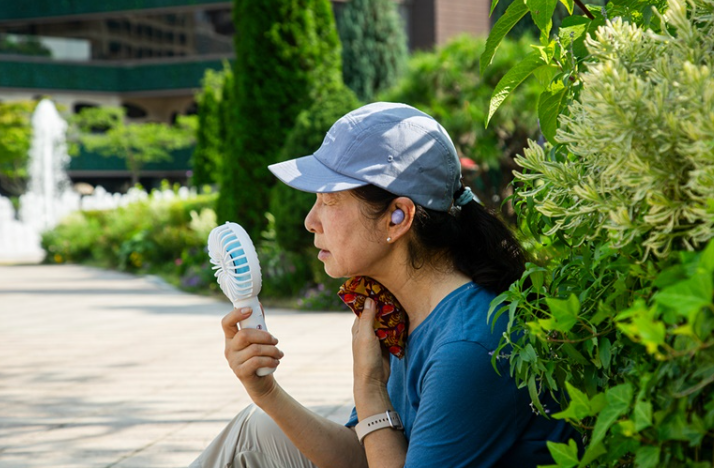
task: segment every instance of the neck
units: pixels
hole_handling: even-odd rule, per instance
[[[456,270],[444,271],[424,268],[410,275],[404,275],[378,280],[394,294],[406,311],[409,318],[409,334],[425,320],[434,309],[446,296],[459,287],[471,281],[469,277]]]

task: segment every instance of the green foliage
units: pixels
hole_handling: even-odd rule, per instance
[[[191,184],[198,187],[205,185],[214,186],[218,184],[222,166],[222,158],[224,146],[221,112],[222,93],[226,74],[232,73],[226,63],[223,70],[217,71],[210,69],[206,70],[202,83],[202,89],[196,98],[198,105],[198,116],[196,134],[196,147],[192,156],[192,175]]]
[[[211,229],[216,226],[216,216],[212,208],[216,198],[216,194],[207,194],[184,200],[175,199],[169,200],[150,197],[145,201],[137,202],[111,211],[82,211],[71,214],[52,230],[43,234],[42,246],[48,253],[46,260],[52,263],[81,263],[139,273],[159,274],[170,282],[187,290],[199,292],[217,291],[216,284],[206,251],[206,240]]]
[[[380,95],[381,100],[409,103],[435,117],[449,132],[460,156],[472,159],[479,166],[476,175],[463,171],[467,182],[486,205],[498,209],[502,200],[509,196],[513,170],[517,168],[512,158],[527,145],[527,139],[537,137],[537,123],[535,113],[529,104],[538,99],[540,88],[536,80],[529,80],[501,107],[501,111],[494,116],[489,131],[484,128],[490,96],[503,76],[532,51],[527,36],[518,41],[504,40],[499,54],[488,69],[479,75],[479,60],[485,48],[485,40],[463,35],[455,38],[433,52],[418,52],[410,59],[408,71],[394,88]]]
[[[236,221],[243,225],[251,236],[257,239],[266,226],[264,214],[267,210],[270,189],[276,181],[266,167],[277,160],[281,147],[299,112],[309,107],[316,90],[340,81],[340,47],[331,6],[328,0],[268,0],[260,2],[235,0],[233,13],[236,26],[235,45],[236,57],[232,82],[234,94],[230,95],[230,115],[224,116],[228,128],[220,196],[217,207],[219,221]]]
[[[17,196],[23,194],[29,175],[28,168],[29,158],[28,154],[31,144],[32,131],[31,118],[36,102],[9,102],[0,104],[0,189],[12,195]]]
[[[127,167],[131,174],[133,184],[137,184],[143,167],[146,163],[170,160],[170,151],[190,146],[193,142],[196,124],[193,118],[184,116],[180,117],[176,126],[159,123],[128,123],[125,118],[126,110],[120,107],[97,107],[86,108],[71,117],[72,132],[75,146],[79,144],[106,157],[115,156],[125,159]],[[78,147],[74,146],[74,153]]]
[[[523,277],[491,304],[490,319],[507,313],[511,334],[503,338],[499,352],[508,353],[512,374],[528,389],[539,412],[548,412],[539,399],[545,390],[560,398],[561,410],[551,416],[571,422],[583,432],[586,449],[580,456],[572,442],[548,444],[557,466],[705,467],[714,464],[714,233],[711,216],[714,211],[713,108],[714,0],[672,0],[667,4],[623,1],[609,3],[605,13],[611,20],[592,10],[592,18],[565,18],[556,39],[538,47],[545,67],[552,68],[544,95],[539,99],[541,122],[549,121],[548,144],[542,147],[532,142],[517,161],[522,167],[514,202],[521,224],[531,235],[542,265],[529,264]]]
[[[393,86],[404,71],[408,55],[406,38],[403,25],[395,4],[392,0],[353,0],[348,2],[342,14],[338,19],[338,29],[343,48],[342,53],[342,74],[345,84],[354,91],[358,98],[366,103],[372,101],[375,95]]]

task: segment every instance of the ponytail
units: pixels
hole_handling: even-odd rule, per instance
[[[487,209],[475,200],[471,200],[460,207],[452,207],[448,212],[431,210],[416,204],[416,211],[412,227],[415,235],[408,245],[408,252],[413,269],[420,269],[426,264],[437,266],[446,264],[452,265],[458,270],[471,278],[473,282],[498,294],[508,289],[510,285],[521,277],[525,267],[525,255],[514,235],[495,213]],[[370,208],[370,216],[375,219],[385,214],[392,201],[398,196],[379,188],[369,185],[352,190],[356,196],[367,203]],[[456,195],[463,193],[463,186]]]

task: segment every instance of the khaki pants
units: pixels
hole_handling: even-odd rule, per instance
[[[189,468],[317,468],[293,444],[271,418],[255,405],[251,405],[239,413],[195,461],[191,464]]]

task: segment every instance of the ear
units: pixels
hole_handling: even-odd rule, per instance
[[[411,228],[414,218],[416,210],[416,206],[412,200],[406,197],[399,197],[393,200],[387,213],[386,220],[388,237],[391,238],[392,243],[407,234]],[[398,224],[393,223],[391,219],[392,213],[399,208],[404,214],[404,220]]]

